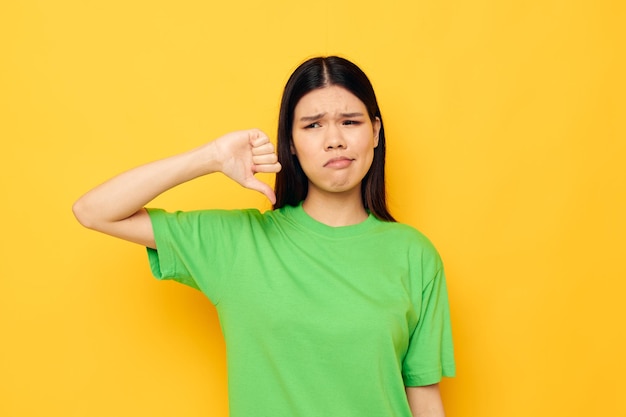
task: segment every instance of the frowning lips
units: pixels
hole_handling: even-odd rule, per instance
[[[343,168],[347,167],[351,164],[354,159],[348,157],[342,156],[338,157],[336,157],[329,160],[324,164],[324,167],[333,168]]]

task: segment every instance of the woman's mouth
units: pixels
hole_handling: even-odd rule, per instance
[[[333,158],[327,161],[323,166],[327,168],[340,169],[350,166],[353,161],[353,159],[346,157],[336,157],[338,158]]]

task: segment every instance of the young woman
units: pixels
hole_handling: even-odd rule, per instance
[[[77,219],[86,227],[147,246],[151,269],[158,279],[174,279],[201,290],[217,308],[227,347],[230,413],[232,417],[399,417],[444,415],[438,384],[442,377],[455,374],[446,286],[441,260],[431,243],[416,229],[396,222],[387,209],[384,178],[385,136],[382,118],[371,83],[355,64],[338,57],[317,57],[304,62],[291,76],[285,88],[280,109],[276,156],[274,147],[265,133],[255,129],[230,133],[190,151],[132,169],[87,192],[73,207]],[[210,210],[171,213],[143,207],[156,196],[188,180],[219,171],[243,186],[264,193],[275,208],[262,214],[257,210]],[[253,176],[259,172],[276,173],[276,192]]]

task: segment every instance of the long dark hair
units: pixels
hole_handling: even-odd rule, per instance
[[[291,151],[294,110],[300,99],[312,90],[334,85],[344,88],[352,93],[364,103],[371,121],[380,120],[380,128],[378,145],[374,150],[374,155],[371,167],[363,179],[361,185],[361,194],[364,207],[378,218],[387,221],[395,221],[388,209],[386,199],[384,171],[385,165],[385,137],[383,120],[372,85],[363,71],[353,63],[341,57],[331,56],[312,58],[301,64],[290,76],[283,93],[279,115],[277,141],[277,152],[282,168],[276,177],[275,188],[276,200],[275,209],[288,205],[296,206],[305,199],[308,192],[308,180],[297,158]]]

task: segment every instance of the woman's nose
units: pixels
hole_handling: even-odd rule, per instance
[[[345,148],[346,144],[341,131],[335,126],[332,125],[327,128],[325,139],[325,149],[330,150],[340,148]]]

